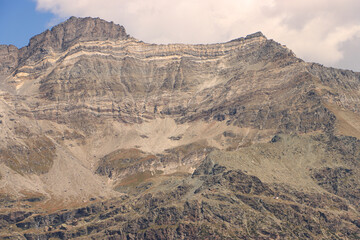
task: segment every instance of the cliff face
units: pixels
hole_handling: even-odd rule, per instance
[[[268,40],[260,33],[255,34],[226,43],[207,45],[157,45],[145,44],[127,36],[121,27],[116,28],[97,19],[88,19],[76,20],[72,17],[67,22],[33,38],[24,57],[20,60],[21,64],[13,72],[14,86],[21,95],[43,98],[43,103],[32,109],[31,113],[24,110],[23,114],[33,114],[38,118],[68,122],[79,121],[79,115],[75,120],[71,117],[81,112],[83,119],[93,119],[99,116],[114,118],[121,122],[140,123],[145,119],[154,119],[159,115],[167,115],[182,123],[202,119],[215,119],[239,126],[260,129],[281,129],[285,131],[298,130],[302,132],[331,128],[333,117],[321,105],[314,84],[314,76],[310,74],[305,63],[295,57],[292,52],[274,41]],[[300,110],[293,114],[289,108],[289,101]],[[96,31],[86,27],[104,25],[104,29]],[[74,35],[77,26],[82,29]],[[310,120],[317,123],[309,125]],[[318,113],[320,117],[314,117]]]
[[[3,75],[10,74],[18,64],[18,56],[19,52],[18,48],[12,45],[0,45],[0,74]]]
[[[5,230],[0,237],[40,238],[70,238],[84,236],[116,238],[155,239],[204,238],[219,239],[230,238],[355,238],[359,236],[359,151],[360,126],[359,121],[360,74],[305,62],[295,56],[292,51],[259,33],[225,43],[202,45],[187,45],[181,44],[159,45],[145,43],[128,36],[123,27],[100,19],[72,18],[32,38],[26,47],[19,49],[13,46],[0,46],[0,186],[2,213],[0,227]]]

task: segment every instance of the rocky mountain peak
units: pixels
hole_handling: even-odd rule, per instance
[[[86,18],[71,17],[66,21],[55,26],[50,31],[49,29],[31,38],[28,45],[20,49],[13,62],[17,65],[23,66],[27,64],[36,62],[42,59],[51,52],[61,52],[65,51],[70,47],[79,42],[97,41],[116,40],[121,40],[130,37],[126,33],[125,29],[123,26],[97,18],[86,17]],[[7,65],[2,67],[4,69],[9,68],[8,72],[11,72],[14,68]]]
[[[47,30],[31,38],[28,45],[20,50],[19,59],[19,63],[23,63],[27,59],[31,58],[32,61],[37,61],[44,57],[49,51],[56,51],[54,52],[64,51],[75,44],[80,42],[93,41],[116,40],[126,39],[130,36],[127,35],[124,27],[120,25],[97,18],[93,18],[89,17],[83,18],[71,17],[66,21],[53,27],[51,30]]]
[[[252,34],[247,35],[246,37],[242,37],[236,38],[230,41],[231,42],[242,41],[251,39],[256,38],[263,38],[267,39],[265,35],[260,31],[256,32]]]
[[[71,17],[66,21],[54,27],[50,30],[48,30],[30,39],[29,48],[30,49],[37,47],[39,47],[39,45],[50,46],[57,50],[61,49],[63,50],[76,42],[83,41],[91,41],[113,39],[124,39],[128,37],[124,27],[120,25],[116,24],[112,22],[108,22],[99,18],[93,18],[89,17],[83,18]]]
[[[247,35],[245,38],[246,39],[250,39],[259,37],[263,37],[266,38],[266,36],[260,31],[257,32],[252,34]]]

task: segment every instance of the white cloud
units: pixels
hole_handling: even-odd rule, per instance
[[[307,61],[313,61],[328,65],[338,66],[339,62],[344,61],[344,45],[360,34],[360,15],[358,11],[360,7],[360,1],[355,0],[270,0],[139,0],[37,0],[37,10],[52,12],[58,17],[63,19],[72,16],[83,17],[87,16],[98,17],[123,25],[129,34],[143,41],[155,43],[172,43],[176,42],[189,43],[211,43],[228,41],[261,30],[266,36],[286,45],[300,57]]]

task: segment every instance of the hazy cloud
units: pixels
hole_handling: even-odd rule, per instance
[[[143,41],[155,43],[211,43],[228,41],[261,30],[266,36],[286,45],[300,57],[307,61],[313,61],[332,66],[339,66],[360,71],[360,67],[353,63],[359,62],[359,56],[351,53],[350,47],[355,48],[351,52],[360,52],[360,44],[355,44],[360,38],[360,15],[358,11],[360,7],[360,1],[355,0],[268,0],[143,0],[37,0],[37,10],[53,12],[60,20],[73,15],[83,17],[87,16],[98,17],[123,25],[129,34]]]

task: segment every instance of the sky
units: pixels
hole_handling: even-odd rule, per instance
[[[360,72],[360,0],[354,0],[220,0],[75,0],[0,0],[0,44],[11,44],[21,47],[27,45],[30,38],[72,16],[83,17],[97,17],[123,25],[128,34],[140,40],[151,43],[211,43],[224,42],[260,31],[267,37],[287,46],[299,57],[306,61],[317,62],[326,66],[349,69]]]

